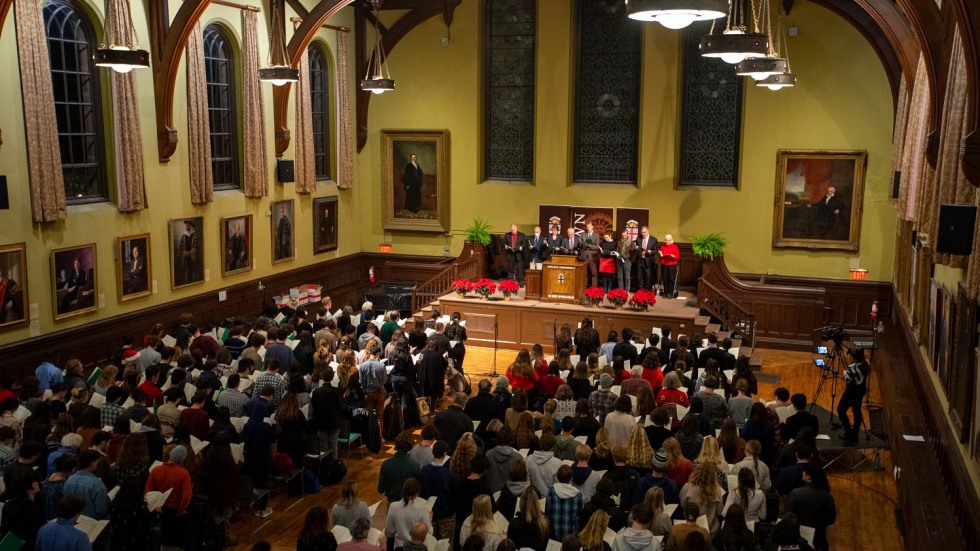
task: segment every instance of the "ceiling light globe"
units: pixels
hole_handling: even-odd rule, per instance
[[[658,15],[655,20],[663,26],[669,29],[676,30],[682,29],[687,27],[697,19],[696,15],[692,13],[671,12]]]

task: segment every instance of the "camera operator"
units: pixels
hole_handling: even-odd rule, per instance
[[[870,373],[870,366],[865,357],[864,348],[853,348],[850,353],[853,361],[848,367],[844,376],[846,387],[838,405],[837,412],[844,431],[841,436],[844,440],[854,442],[858,441],[858,433],[863,422],[861,407],[861,402],[867,391],[866,381]],[[852,409],[853,417],[853,426],[849,421],[847,415],[847,409]]]

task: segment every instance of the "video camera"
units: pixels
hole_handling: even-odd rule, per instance
[[[839,347],[845,341],[849,340],[849,337],[843,327],[838,325],[836,326],[828,326],[824,328],[821,334],[821,338],[825,341],[834,341],[835,345]]]

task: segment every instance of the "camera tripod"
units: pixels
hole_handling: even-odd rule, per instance
[[[825,364],[821,370],[821,378],[814,394],[808,412],[812,413],[825,384],[830,380],[831,404],[829,411],[829,420],[832,428],[836,429],[840,428],[841,424],[834,420],[834,413],[835,409],[838,385],[838,381],[843,379],[843,373],[846,372],[848,366],[845,354],[849,352],[846,345],[841,341],[834,340],[834,347],[825,356]]]

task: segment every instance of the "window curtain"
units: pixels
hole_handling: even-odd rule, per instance
[[[309,62],[308,49],[302,53],[299,65],[299,78],[296,88],[296,118],[295,165],[295,186],[296,192],[302,194],[311,193],[316,190],[316,179],[313,138],[313,127],[310,83],[309,76]]]
[[[961,145],[966,133],[967,111],[967,77],[962,39],[960,33],[956,29],[953,39],[937,162],[934,189],[939,191],[928,194],[929,201],[925,209],[926,218],[922,222],[922,226],[934,240],[938,233],[938,222],[940,204],[972,204],[975,199],[975,189],[967,180],[962,171],[960,160]],[[965,268],[967,264],[967,256],[958,255],[938,254],[935,258],[936,262],[958,268]]]
[[[203,43],[203,31],[199,21],[189,36],[186,48],[186,73],[187,119],[188,129],[187,133],[190,189],[192,203],[196,205],[206,204],[213,201],[213,176],[212,169],[207,84]]]
[[[67,211],[53,90],[46,36],[42,12],[44,0],[19,0],[14,3],[16,30],[29,169],[29,179],[33,220],[40,223],[51,222],[66,219]]]
[[[242,95],[243,143],[244,170],[243,187],[245,196],[252,198],[268,196],[268,182],[270,174],[267,158],[264,106],[262,95],[262,87],[264,83],[259,80],[260,59],[257,28],[257,13],[249,10],[242,10],[243,54],[242,76],[243,80]]]
[[[111,91],[113,106],[113,122],[118,211],[123,212],[137,212],[147,208],[140,122],[139,100],[135,72],[121,73],[110,71]],[[115,23],[107,29],[111,34],[107,37],[109,45],[133,45],[132,30],[133,26],[130,11],[129,0],[108,0],[106,19]]]
[[[339,143],[337,177],[338,189],[351,189],[353,180],[354,160],[354,142],[353,123],[351,116],[353,109],[351,97],[351,89],[353,85],[349,60],[348,33],[343,31],[337,31],[337,55],[338,125]]]
[[[909,100],[909,93],[904,73],[900,81],[898,96],[898,102],[894,127],[893,132],[892,157],[892,170],[899,173],[902,169],[902,161],[905,144],[905,139],[908,120]],[[892,198],[889,188],[888,198],[897,207],[898,203],[898,198]]]
[[[902,158],[902,183],[900,193],[898,215],[904,219],[917,220],[918,215],[916,205],[920,187],[926,187],[929,166],[925,159],[925,145],[928,122],[929,92],[927,71],[924,57],[920,55],[912,90]]]

